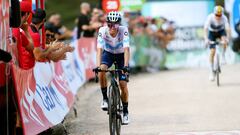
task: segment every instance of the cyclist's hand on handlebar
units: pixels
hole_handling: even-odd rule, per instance
[[[123,71],[126,76],[126,81],[129,82],[129,76],[130,68],[128,66],[124,66],[123,69]]]
[[[208,47],[210,43],[211,42],[207,39],[204,40],[205,46],[205,48],[209,48]]]
[[[102,69],[98,66],[99,67],[93,68],[93,71],[96,72]]]
[[[124,66],[123,69],[124,74],[125,73],[129,73],[130,72],[130,68],[128,66]]]

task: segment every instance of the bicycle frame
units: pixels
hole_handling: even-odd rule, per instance
[[[121,69],[109,69],[105,70],[97,69],[92,70],[95,72],[95,78],[97,78],[97,73],[100,72],[109,72],[111,75],[111,83],[109,87],[108,96],[108,105],[109,123],[109,127],[110,135],[120,135],[122,122],[121,116],[122,110],[122,106],[120,93],[117,81],[117,73],[119,72],[123,72],[123,70]],[[98,80],[99,79],[96,79],[96,83]]]
[[[215,71],[212,71],[216,74],[217,78],[217,86],[220,86],[220,79],[219,75],[221,72],[220,57],[220,48],[219,50],[220,47],[219,46],[223,44],[221,42],[217,40],[218,41],[211,41],[210,44],[215,44],[216,45],[214,59],[214,66],[213,70]]]

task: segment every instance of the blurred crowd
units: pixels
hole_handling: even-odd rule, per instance
[[[234,38],[233,41],[233,46],[232,47],[233,51],[238,53],[239,55],[240,53],[240,19],[237,24],[236,22],[235,29],[236,33],[237,31],[237,38]]]
[[[127,12],[124,12],[124,17],[127,23],[132,36],[133,42],[133,47],[135,47],[135,52],[133,53],[137,55],[133,57],[137,57],[140,56],[139,58],[133,58],[135,62],[134,66],[142,68],[142,70],[152,72],[160,70],[166,70],[165,64],[166,60],[167,47],[168,43],[174,39],[175,35],[176,26],[174,22],[163,17],[154,18],[150,18],[144,17],[139,14],[131,15]],[[144,63],[143,57],[145,58],[146,63],[145,61]],[[141,56],[142,54],[143,56],[142,58]]]
[[[132,41],[131,45],[133,57],[132,67],[136,67],[142,70],[147,71],[145,70],[152,71],[157,71],[160,69],[167,69],[164,65],[166,58],[166,48],[170,41],[174,39],[175,29],[176,31],[176,26],[174,22],[163,17],[153,18],[149,18],[142,16],[139,12],[133,13],[127,11],[123,11],[122,14],[123,19],[121,23],[126,26],[128,26],[131,36]],[[76,20],[77,25],[75,31],[76,38],[78,39],[82,37],[96,37],[97,32],[100,27],[106,25],[104,11],[98,8],[91,9],[89,3],[85,2],[80,5],[80,14]],[[144,61],[149,61],[145,63],[141,56],[146,56],[147,59]],[[137,57],[140,55],[139,59]]]

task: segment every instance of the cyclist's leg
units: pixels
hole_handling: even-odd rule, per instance
[[[121,96],[123,108],[123,114],[122,123],[125,125],[129,124],[130,120],[129,117],[128,113],[129,115],[128,106],[129,93],[128,90],[127,83],[126,79],[124,80],[119,80],[120,87],[121,91]],[[122,74],[121,76],[123,76]]]
[[[107,101],[108,100],[107,93],[107,84],[106,73],[104,72],[99,72],[99,80],[102,93],[103,99],[102,108],[106,109],[106,106],[104,105]],[[105,70],[112,65],[113,61],[111,58],[112,58],[111,53],[104,51],[103,51],[101,64],[100,67],[101,69]]]
[[[101,89],[103,94],[103,98],[106,99],[107,99],[107,95],[104,93],[107,93],[107,84],[106,73],[104,72],[99,72],[99,80]],[[100,67],[101,69],[105,70],[109,67],[105,64],[101,64]]]
[[[223,29],[220,33],[221,40],[224,44],[223,49],[224,47],[224,54],[225,52],[228,44],[227,40],[228,41],[226,33],[225,29],[224,31]]]
[[[228,43],[227,41],[229,40],[227,40],[226,31],[224,30],[220,32],[221,37],[221,41],[224,43],[223,46],[223,52],[222,57],[223,55],[222,60],[222,64],[225,64],[226,63],[225,54]]]
[[[209,63],[210,64],[209,67],[209,79],[210,81],[214,81],[215,77],[215,75],[213,71],[214,71],[214,58],[216,51],[216,45],[214,44],[210,44],[209,48],[210,48]],[[209,41],[216,41],[217,36],[216,33],[212,32],[209,32],[208,37]]]
[[[210,47],[210,54],[209,58],[210,66],[210,70],[213,71],[214,63],[214,58],[216,50],[214,49],[216,49],[216,45],[214,44],[210,44],[209,49]],[[217,37],[217,34],[214,32],[209,32],[208,37],[209,41],[216,41]]]
[[[127,113],[128,113],[128,100],[129,94],[126,80],[121,80],[119,81],[121,92],[121,97],[124,109],[123,111]]]
[[[129,94],[127,84],[127,78],[125,74],[121,72],[119,72],[119,83],[121,91],[121,96],[123,107],[123,124],[127,124],[129,123],[128,110],[128,102]],[[116,62],[117,62],[118,68],[122,69],[124,66],[124,54],[118,54]]]

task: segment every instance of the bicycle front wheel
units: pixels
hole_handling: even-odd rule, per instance
[[[117,105],[116,103],[117,108],[117,112],[116,127],[117,135],[120,135],[121,133],[122,117],[121,119],[122,111],[122,107],[120,93],[119,88],[117,88],[116,91],[116,99],[117,103],[116,101]]]
[[[220,68],[219,55],[217,55],[217,67],[216,74],[217,82],[217,86],[220,86],[220,79],[219,78]]]
[[[116,111],[117,112],[115,95],[114,88],[114,86],[110,86],[109,88],[108,105],[109,121],[109,127],[110,135],[114,135],[116,134],[117,122],[117,115]]]

